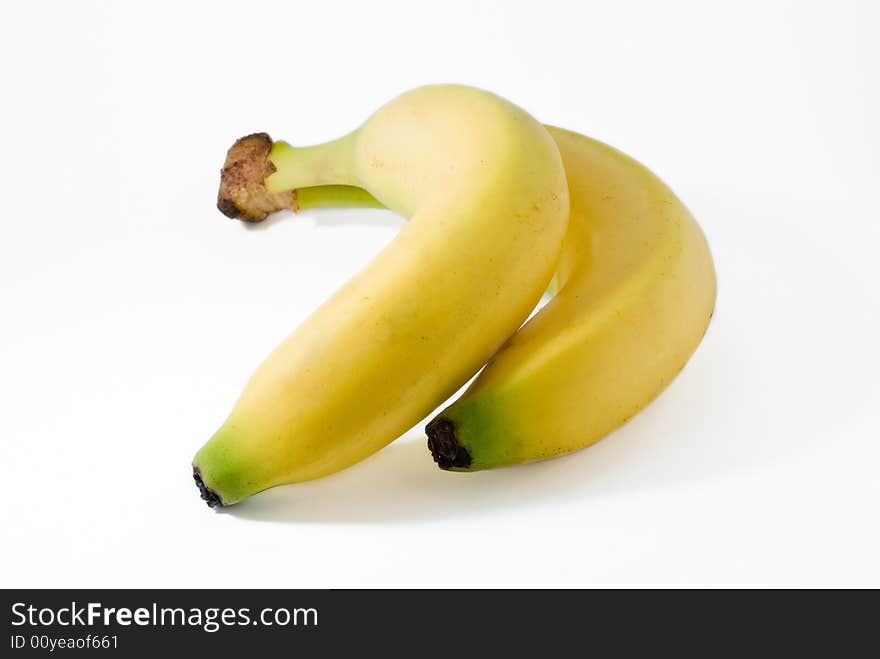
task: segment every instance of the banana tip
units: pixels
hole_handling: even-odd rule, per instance
[[[201,497],[210,508],[221,507],[224,505],[218,494],[204,483],[199,468],[194,466],[193,469],[193,477]]]
[[[426,426],[426,430],[428,447],[434,460],[440,468],[446,470],[454,468],[468,468],[471,464],[471,457],[468,451],[458,440],[454,423],[444,418],[436,418]]]

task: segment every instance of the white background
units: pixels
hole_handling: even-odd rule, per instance
[[[874,2],[549,2],[520,3],[254,2],[231,3],[4,3],[0,13],[0,497],[0,586],[564,586],[657,585],[880,586],[880,373],[877,248],[880,243],[879,12]],[[219,167],[233,138],[259,129],[301,145],[340,136],[396,94],[420,84],[446,81],[483,86],[510,98],[542,120],[596,136],[634,155],[660,174],[688,204],[708,234],[719,274],[718,306],[711,328],[691,363],[663,395],[622,429],[590,449],[551,462],[472,475],[440,472],[429,458],[421,425],[360,465],[324,480],[272,490],[220,514],[206,508],[192,483],[189,459],[225,417],[250,373],[273,346],[394,236],[402,221],[384,212],[332,210],[281,216],[251,230],[214,209]]]

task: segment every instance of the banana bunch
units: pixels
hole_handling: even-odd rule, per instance
[[[473,471],[556,456],[589,445],[623,423],[652,400],[683,367],[703,337],[713,311],[716,289],[714,267],[704,235],[686,208],[656,176],[626,155],[590,138],[539,123],[516,105],[485,91],[451,84],[418,88],[387,103],[356,130],[335,141],[300,149],[258,133],[238,140],[227,153],[217,205],[225,215],[256,222],[277,210],[339,205],[387,207],[410,220],[390,244],[271,353],[249,381],[229,417],[193,459],[194,478],[208,506],[231,505],[263,489],[331,474],[372,454],[426,417],[486,365],[464,395],[427,425],[428,448],[441,469]],[[522,326],[552,279],[557,292],[543,309]]]

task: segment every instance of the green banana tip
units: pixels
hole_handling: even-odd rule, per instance
[[[455,468],[468,468],[471,464],[471,457],[469,451],[458,441],[455,424],[450,420],[439,417],[427,424],[426,429],[428,447],[434,460],[441,469],[447,470]]]
[[[219,507],[223,507],[224,505],[219,495],[213,490],[205,484],[202,478],[201,473],[198,467],[193,466],[193,477],[202,498],[210,508]]]

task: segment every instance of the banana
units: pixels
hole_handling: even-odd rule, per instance
[[[429,449],[441,468],[456,471],[472,471],[557,456],[587,446],[622,424],[652,400],[683,367],[703,336],[714,308],[716,284],[712,258],[699,226],[675,195],[645,167],[611,147],[579,134],[548,126],[562,154],[570,191],[571,217],[553,284],[554,298],[498,352],[462,397],[426,426]],[[317,188],[302,192],[307,206],[358,204],[372,207],[379,204],[363,192]]]
[[[397,237],[364,269],[299,326],[256,370],[226,421],[193,458],[195,481],[208,505],[230,505],[268,487],[316,478],[342,469],[371,454],[415,424],[466,382],[528,316],[553,274],[568,222],[568,189],[558,149],[546,129],[518,107],[488,92],[466,87],[447,85],[418,88],[389,102],[352,133],[322,145],[297,148],[256,133],[231,147],[222,173],[218,207],[227,215],[255,222],[276,209],[321,202],[334,193],[359,204],[365,197],[352,188],[363,188],[377,202],[411,219]],[[302,190],[315,187],[314,197]]]
[[[702,339],[713,313],[716,295],[715,269],[705,236],[687,209],[665,184],[638,162],[602,143],[563,129],[549,128],[562,154],[570,190],[571,216],[556,276],[559,292],[497,352],[466,392],[427,425],[428,447],[440,468],[456,471],[473,471],[553,457],[587,446],[621,425],[656,397],[682,369]]]

